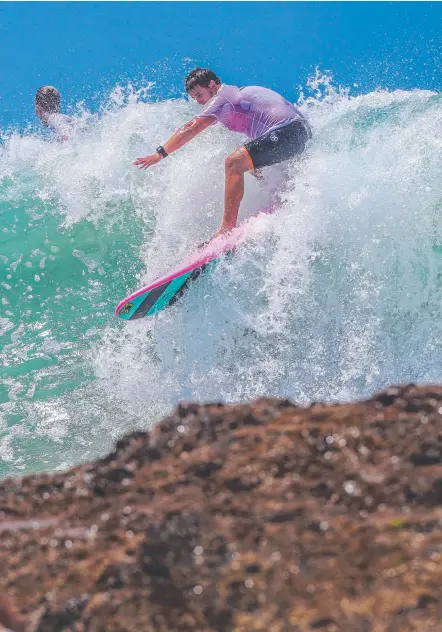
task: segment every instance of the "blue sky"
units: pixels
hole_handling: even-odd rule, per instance
[[[225,82],[241,85],[260,84],[277,90],[296,100],[299,85],[305,85],[306,79],[316,66],[333,72],[336,82],[346,86],[358,85],[352,92],[367,92],[375,88],[423,88],[439,90],[442,82],[442,3],[433,2],[73,2],[0,2],[0,128],[34,122],[33,97],[39,85],[52,84],[60,89],[65,107],[83,99],[92,110],[97,108],[110,88],[129,79],[139,86],[145,81],[153,80],[157,82],[154,98],[181,95],[184,73],[197,65],[212,67]]]

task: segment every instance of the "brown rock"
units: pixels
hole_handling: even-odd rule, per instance
[[[235,406],[182,404],[151,433],[138,432],[122,439],[107,458],[62,473],[7,480],[0,484],[0,590],[11,602],[0,610],[0,622],[16,632],[94,632],[249,631],[394,632],[442,630],[442,387],[414,387],[392,388],[363,403],[303,408],[273,398]]]

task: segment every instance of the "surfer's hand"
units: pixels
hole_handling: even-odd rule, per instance
[[[160,154],[156,153],[145,157],[141,157],[136,160],[133,164],[136,166],[140,167],[142,169],[146,169],[151,166],[159,162],[162,158]]]

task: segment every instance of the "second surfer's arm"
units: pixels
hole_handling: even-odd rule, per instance
[[[218,120],[213,116],[202,117],[196,117],[188,122],[176,131],[168,141],[163,146],[158,148],[159,151],[149,156],[138,158],[133,164],[142,168],[146,169],[180,148],[191,140],[197,135]]]

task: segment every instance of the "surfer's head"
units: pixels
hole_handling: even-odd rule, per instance
[[[39,88],[36,93],[35,100],[36,114],[40,119],[44,120],[48,114],[58,113],[60,109],[60,93],[55,87],[47,85]]]
[[[204,104],[212,98],[217,92],[221,84],[220,80],[214,72],[209,69],[196,68],[185,78],[185,87],[188,94],[201,105]]]

